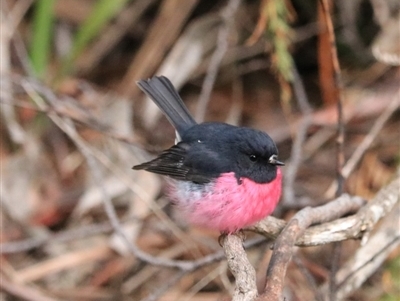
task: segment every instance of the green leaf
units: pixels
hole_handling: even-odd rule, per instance
[[[30,52],[30,57],[33,69],[37,77],[43,78],[49,61],[51,46],[51,38],[53,33],[54,15],[54,6],[55,0],[38,0],[35,5],[33,25],[33,35],[31,43]]]
[[[93,38],[97,36],[106,25],[122,8],[125,4],[132,0],[98,0],[93,10],[89,16],[84,22],[79,29],[74,39],[72,48],[66,59],[64,61],[61,69],[63,74],[68,73],[71,69],[73,62]]]

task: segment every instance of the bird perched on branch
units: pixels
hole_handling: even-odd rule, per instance
[[[244,127],[239,127],[217,122],[208,122],[197,124],[184,104],[178,93],[167,78],[162,76],[146,80],[141,80],[137,84],[158,106],[177,131],[177,144],[166,150],[153,160],[133,167],[137,170],[142,169],[172,178],[169,194],[171,199],[179,208],[190,223],[225,233],[233,233],[262,219],[273,212],[280,198],[282,175],[279,166],[285,164],[278,160],[278,150],[273,140],[264,132]]]

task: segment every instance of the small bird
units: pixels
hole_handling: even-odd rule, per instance
[[[258,130],[230,125],[225,123],[213,122],[196,123],[170,81],[165,77],[161,76],[138,81],[138,86],[154,101],[177,131],[177,144],[166,150],[153,160],[133,167],[136,171],[142,169],[172,178],[169,195],[172,201],[177,205],[188,222],[201,227],[217,230],[226,234],[234,233],[257,222],[273,212],[280,198],[282,175],[280,168],[284,163],[278,160],[278,150],[273,140],[265,133]]]

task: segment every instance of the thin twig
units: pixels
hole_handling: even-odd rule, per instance
[[[10,45],[14,29],[10,20],[9,20],[12,16],[9,12],[6,3],[4,7],[0,7],[0,25],[2,28],[0,38],[0,74],[5,74],[10,72],[11,68],[11,58],[10,51],[11,47]],[[20,145],[24,145],[26,141],[26,133],[25,131],[18,121],[17,115],[13,107],[5,106],[1,105],[0,111],[2,118],[3,118],[10,137],[13,142]],[[5,79],[1,86],[1,97],[10,101],[13,97],[13,92],[11,88],[11,80]]]
[[[345,162],[344,149],[345,129],[343,111],[343,100],[341,71],[337,53],[334,28],[330,10],[330,3],[326,0],[320,0],[320,4],[323,12],[327,33],[331,48],[330,47],[331,60],[333,67],[334,76],[337,99],[336,103],[337,105],[337,114],[338,118],[337,123],[338,129],[336,141],[337,149],[337,168],[336,166],[337,184],[336,197],[340,196],[344,190],[344,184],[343,167]],[[335,277],[338,267],[340,258],[341,248],[340,242],[335,244],[334,246],[331,264],[330,279],[330,301],[336,301],[336,288]]]
[[[32,75],[34,74],[33,70],[25,44],[25,43],[20,33],[17,29],[18,28],[19,18],[13,18],[15,17],[13,13],[17,12],[21,15],[31,6],[33,1],[29,0],[29,1],[19,1],[16,5],[21,2],[25,2],[17,8],[19,9],[16,11],[14,11],[15,7],[12,12],[9,10],[7,2],[3,1],[1,5],[1,9],[6,13],[2,16],[5,22],[12,25],[12,37],[11,37],[14,42],[16,56],[18,57],[22,66],[24,70],[25,74]]]
[[[174,0],[161,1],[156,18],[146,32],[146,36],[140,47],[136,53],[133,59],[129,64],[129,67],[122,80],[118,85],[117,90],[125,97],[130,97],[135,98],[140,90],[134,82],[139,78],[149,77],[157,68],[161,62],[164,56],[179,35],[191,14],[197,5],[199,1],[195,0],[178,1]]]
[[[107,215],[114,229],[126,243],[131,252],[141,259],[141,251],[128,239],[123,230],[113,206],[109,195],[102,184],[102,178],[96,163],[93,158],[92,153],[84,140],[77,133],[74,125],[70,119],[60,117],[54,113],[48,115],[53,122],[66,134],[67,134],[84,156],[88,164],[96,183],[102,194],[103,198],[102,198]],[[43,101],[32,88],[28,82],[25,86],[28,93],[31,92],[30,94],[32,98],[40,108],[44,107]],[[52,98],[48,96],[48,101],[52,101]],[[148,254],[144,254],[144,256]]]
[[[302,147],[307,135],[308,129],[312,122],[312,109],[309,103],[307,95],[305,91],[303,83],[301,78],[295,65],[292,72],[294,77],[293,86],[294,92],[298,101],[299,107],[302,112],[303,116],[298,127],[297,133],[293,143],[291,152],[290,161],[286,169],[285,176],[285,180],[283,185],[284,195],[284,206],[291,206],[296,203],[294,188],[294,185],[299,167],[303,160],[302,155],[303,151]]]
[[[338,58],[333,24],[329,4],[327,0],[320,0],[321,6],[324,14],[327,31],[331,47],[330,51],[332,64],[333,66],[335,83],[338,97],[337,102],[337,116],[338,118],[337,123],[338,129],[336,142],[337,144],[337,179],[338,185],[336,193],[336,198],[343,193],[344,178],[342,172],[345,160],[344,155],[344,141],[345,129],[343,111],[343,102],[344,104],[342,89],[343,85],[342,83],[341,72]]]
[[[49,244],[60,243],[78,239],[109,232],[113,230],[113,228],[109,221],[101,223],[88,225],[77,228],[64,231],[51,235],[44,237],[35,237],[22,240],[18,241],[10,242],[0,243],[0,254],[6,254],[17,253],[30,250]],[[130,218],[125,221],[127,222],[136,220],[136,218]]]
[[[313,276],[304,264],[302,258],[296,254],[294,254],[293,257],[293,261],[304,276],[313,292],[315,300],[318,301],[322,301],[322,298],[318,290],[318,287],[316,282]]]
[[[386,123],[393,114],[400,106],[400,89],[395,94],[392,100],[386,108],[382,113],[376,120],[372,127],[361,143],[357,147],[342,169],[343,178],[347,179],[360,161],[365,153],[369,148],[380,132]],[[326,195],[332,194],[332,191],[337,189],[337,183],[333,182],[327,191]]]
[[[174,284],[179,281],[181,277],[185,275],[186,273],[194,271],[199,268],[206,265],[225,259],[225,254],[223,250],[219,251],[199,259],[191,262],[193,263],[191,269],[185,270],[181,270],[181,272],[177,274],[168,283],[168,285],[165,285],[160,288],[156,290],[150,295],[141,301],[148,301],[155,300],[159,297]],[[246,249],[253,247],[265,242],[266,240],[263,238],[258,237],[247,241],[242,246]],[[232,247],[227,247],[230,248]]]
[[[199,97],[197,106],[196,115],[196,121],[200,122],[204,121],[206,110],[215,81],[220,65],[229,45],[229,36],[231,31],[234,24],[234,16],[242,0],[230,0],[226,6],[221,13],[222,18],[223,22],[220,29],[218,33],[217,46],[210,60],[205,78],[203,84],[201,93]]]
[[[40,82],[33,78],[21,76],[16,74],[7,74],[9,75],[2,74],[0,77],[0,84],[3,88],[3,84],[10,80],[16,84],[22,86],[23,82],[28,83],[40,94],[45,95],[47,100],[50,102],[50,106],[43,105],[41,108],[26,102],[15,99],[7,99],[3,94],[0,94],[0,101],[2,104],[25,108],[48,114],[51,113],[56,113],[62,117],[67,117],[105,135],[117,140],[128,143],[133,146],[139,146],[138,141],[134,138],[118,133],[108,125],[107,125],[79,103],[79,101],[71,97],[63,96],[57,97],[52,90]]]
[[[164,293],[179,281],[186,275],[188,271],[181,270],[167,280],[162,286],[158,288],[154,291],[148,296],[143,299],[139,300],[142,301],[155,301],[159,299]]]
[[[8,294],[15,297],[20,298],[23,300],[30,301],[56,301],[58,300],[44,295],[37,290],[34,289],[24,284],[20,284],[11,282],[10,280],[6,279],[4,275],[0,274],[0,291],[6,292]]]
[[[336,281],[336,275],[339,269],[341,255],[342,253],[342,246],[341,242],[336,242],[331,246],[333,247],[330,264],[329,277],[329,301],[336,301],[337,299],[337,294],[336,290],[338,285]]]
[[[115,21],[111,23],[108,27],[104,29],[102,33],[96,41],[95,40],[86,51],[77,58],[77,69],[82,73],[88,73],[92,71],[92,69],[101,64],[101,60],[106,56],[125,35],[128,30],[135,27],[134,26],[143,14],[155,1],[153,0],[142,1],[137,1],[131,2],[131,4],[116,15]]]

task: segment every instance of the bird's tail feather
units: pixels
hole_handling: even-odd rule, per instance
[[[139,88],[151,98],[161,110],[178,132],[181,137],[185,131],[197,123],[193,119],[178,93],[168,78],[162,76],[160,77],[156,77],[146,80],[141,80],[137,82]]]

